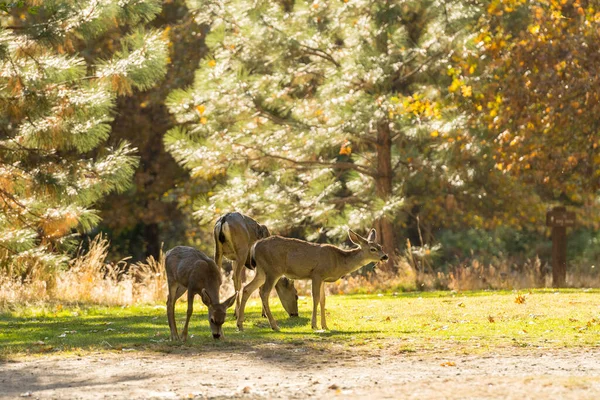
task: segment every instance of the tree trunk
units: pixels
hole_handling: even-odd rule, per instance
[[[159,227],[158,223],[151,223],[145,225],[143,235],[146,249],[145,254],[146,257],[153,256],[158,261],[160,250],[160,242]]]
[[[388,200],[392,193],[392,172],[391,149],[392,144],[389,123],[385,120],[378,123],[377,128],[377,165],[376,192],[377,196],[384,200]],[[382,265],[382,269],[388,272],[396,272],[396,267],[394,264],[396,253],[396,248],[395,235],[392,223],[387,216],[383,216],[376,221],[376,228],[383,248],[390,258],[388,262]]]

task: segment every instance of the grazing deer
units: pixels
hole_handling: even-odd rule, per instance
[[[257,240],[271,236],[267,226],[260,224],[253,219],[237,212],[233,212],[221,216],[217,221],[214,228],[215,250],[215,261],[218,267],[222,267],[222,260],[223,256],[234,261],[233,272],[233,278],[234,288],[236,292],[240,293],[241,287],[245,277],[244,270],[244,266],[251,268],[250,261],[250,249]],[[298,317],[297,292],[292,282],[283,276],[275,286],[277,293],[284,308],[290,317]],[[239,295],[236,304],[236,316],[238,311],[240,300]]]
[[[244,310],[248,298],[259,286],[264,285],[260,292],[262,303],[272,329],[278,331],[279,329],[270,311],[268,299],[275,280],[284,275],[291,279],[312,279],[313,312],[312,317],[312,328],[317,330],[317,307],[320,303],[322,329],[327,329],[325,313],[325,299],[324,282],[333,282],[369,263],[388,260],[388,255],[384,253],[381,246],[375,242],[377,232],[372,228],[366,239],[348,229],[348,233],[350,240],[359,247],[347,250],[332,245],[312,243],[296,239],[274,236],[257,241],[251,251],[251,264],[256,270],[256,276],[249,284],[244,287],[240,306],[237,317],[237,324],[239,331],[243,330]]]
[[[222,327],[226,316],[226,310],[234,304],[237,292],[223,303],[219,303],[219,291],[222,281],[221,272],[212,259],[200,251],[191,247],[177,246],[167,252],[165,258],[165,264],[168,286],[167,314],[170,330],[170,337],[172,341],[180,339],[178,335],[175,318],[175,302],[188,290],[188,305],[186,321],[182,333],[182,340],[187,341],[188,326],[193,310],[194,295],[200,294],[202,301],[208,308],[208,317],[211,330],[214,339],[224,339]]]

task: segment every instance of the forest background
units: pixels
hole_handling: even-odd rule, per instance
[[[394,258],[374,271],[370,266],[336,286],[341,292],[375,286],[393,290],[533,287],[549,285],[551,242],[545,212],[560,204],[577,214],[577,226],[568,230],[568,286],[598,286],[600,251],[600,153],[598,149],[600,6],[596,1],[551,0],[305,1],[97,0],[1,1],[0,8],[0,259],[3,286],[23,292],[23,285],[34,285],[30,293],[60,293],[66,274],[81,282],[85,270],[93,285],[106,278],[122,281],[121,273],[132,269],[149,281],[160,275],[161,249],[187,244],[213,254],[212,225],[221,214],[235,210],[248,214],[279,234],[320,242],[343,243],[346,226],[362,233],[375,226],[383,246]]]

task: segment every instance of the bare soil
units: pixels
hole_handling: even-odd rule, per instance
[[[476,399],[484,398],[519,399],[539,398],[600,399],[600,352],[596,350],[547,350],[509,349],[494,353],[471,355],[429,352],[421,353],[395,353],[387,350],[356,353],[349,349],[330,351],[273,343],[268,343],[252,349],[199,351],[191,348],[168,354],[124,350],[118,353],[88,353],[84,355],[28,357],[0,363],[0,398],[83,399],[123,398],[132,399],[210,398],[214,399],[237,398],[249,399],[272,398],[278,399],[337,398],[357,399],[394,398],[442,399],[447,398]]]

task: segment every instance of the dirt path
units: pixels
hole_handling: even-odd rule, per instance
[[[366,355],[355,355],[348,351],[333,353],[271,343],[256,349],[223,353],[214,352],[167,354],[132,352],[94,354],[82,356],[29,358],[0,364],[0,398],[38,398],[77,399],[122,398],[126,399],[171,398],[293,398],[297,399],[314,398],[419,398],[459,398],[463,399],[500,398],[527,399],[531,398],[600,399],[600,351],[525,351],[520,349],[500,354],[458,356],[432,353],[394,354],[388,352]]]

